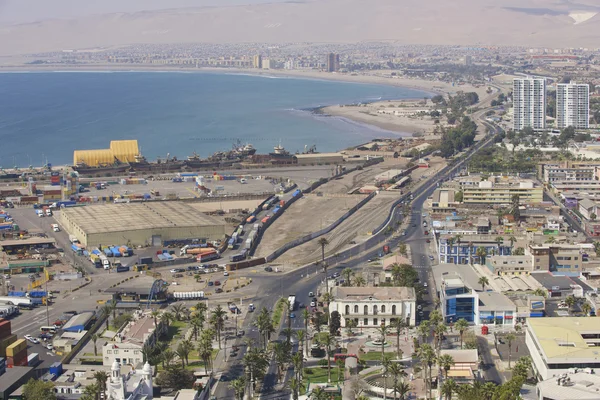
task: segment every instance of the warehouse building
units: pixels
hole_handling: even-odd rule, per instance
[[[110,149],[80,150],[74,150],[73,165],[84,164],[91,167],[114,164],[117,160],[122,163],[134,162],[136,157],[140,154],[137,140],[119,140],[117,141],[110,141]]]
[[[144,202],[142,203],[130,203],[98,205],[65,209],[60,213],[61,224],[68,233],[77,237],[81,244],[89,248],[101,245],[107,245],[115,243],[127,243],[131,246],[161,246],[164,240],[197,239],[215,240],[224,238],[226,225],[222,219],[204,214],[187,204],[179,202]]]
[[[296,154],[295,157],[297,160],[298,165],[311,165],[334,164],[342,164],[344,161],[343,155],[339,153],[311,153],[309,154]]]

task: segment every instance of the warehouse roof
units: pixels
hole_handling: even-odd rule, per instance
[[[322,158],[333,157],[337,157],[341,158],[344,156],[340,153],[310,153],[306,154],[296,154],[295,157],[298,158],[303,159],[308,159],[312,158],[317,159]]]
[[[72,330],[77,331],[84,330],[86,325],[89,323],[94,316],[95,312],[83,312],[79,314],[72,317],[62,328],[65,331],[70,331]]]
[[[55,239],[51,238],[31,237],[26,239],[6,240],[0,241],[0,246],[6,247],[7,246],[17,246],[32,245],[55,244]]]
[[[71,220],[87,234],[164,228],[177,227],[191,227],[224,225],[220,219],[203,214],[190,205],[179,202],[145,202],[141,203],[128,203],[104,205],[97,205],[86,207],[79,207],[62,210],[66,218]]]

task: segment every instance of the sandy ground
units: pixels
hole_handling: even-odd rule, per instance
[[[347,247],[354,245],[352,242],[359,243],[369,238],[372,230],[382,223],[388,215],[390,206],[400,196],[396,193],[390,192],[381,192],[349,218],[340,224],[335,230],[323,236],[328,239],[329,243],[325,250],[326,256],[335,254]],[[308,262],[312,262],[321,258],[321,248],[316,239],[285,252],[276,262],[281,263],[302,265]]]
[[[357,195],[337,197],[319,196],[311,194],[305,196],[297,201],[280,217],[267,229],[255,254],[258,257],[266,256],[290,241],[301,237],[312,232],[317,231],[330,225],[350,209],[363,199],[367,195]]]

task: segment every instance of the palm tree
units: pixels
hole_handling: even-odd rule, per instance
[[[326,293],[329,293],[328,284],[327,273],[327,269],[328,267],[325,261],[325,248],[329,243],[328,239],[324,237],[321,237],[318,241],[318,243],[321,247],[322,253],[322,257],[321,264],[323,268],[325,275]],[[329,306],[329,304],[326,305]]]
[[[376,328],[377,333],[380,335],[381,339],[381,356],[383,359],[384,355],[385,343],[385,338],[386,336],[389,332],[389,326],[383,325],[383,323],[380,327]]]
[[[283,373],[286,367],[286,365],[289,361],[289,347],[284,344],[277,342],[273,348],[273,352],[274,358],[277,364],[277,378],[279,382],[282,379]]]
[[[169,348],[162,352],[161,357],[162,359],[163,369],[169,367],[173,361],[176,355],[170,348]]]
[[[444,370],[445,374],[445,378],[447,379],[449,370],[451,369],[455,362],[452,356],[448,354],[444,354],[440,356],[439,356],[437,361],[439,366]]]
[[[514,334],[510,333],[504,337],[507,342],[509,351],[509,358],[508,356],[509,364],[509,370],[511,367],[511,359],[512,343],[516,338]]]
[[[431,377],[432,367],[435,362],[436,358],[435,353],[433,349],[429,344],[425,343],[419,347],[419,356],[424,368],[425,372],[426,384],[426,389],[429,385],[429,398],[431,398]],[[427,370],[429,370],[429,374],[427,377]]]
[[[292,399],[294,400],[298,400],[299,396],[299,392],[301,385],[297,378],[293,377],[295,378],[290,379],[288,386],[292,392]]]
[[[591,307],[587,302],[583,304],[581,308],[584,313],[585,316],[589,316],[589,314],[591,310]]]
[[[174,314],[176,320],[179,321],[181,320],[186,309],[185,305],[181,304],[175,304],[172,308],[172,310]]]
[[[163,312],[160,316],[160,322],[162,323],[168,328],[174,320],[175,318],[173,314],[173,313],[166,311],[167,312]]]
[[[190,324],[193,331],[194,339],[196,341],[197,341],[199,332],[201,332],[203,325],[204,322],[200,315],[196,315],[191,319]]]
[[[458,391],[458,386],[456,382],[452,379],[448,379],[442,384],[441,389],[441,393],[443,397],[447,400],[451,400],[452,399],[452,395]]]
[[[224,319],[225,314],[226,316],[226,311],[219,304],[211,313],[211,322],[215,328],[219,345],[219,349],[221,349],[221,332],[223,327]]]
[[[544,289],[540,288],[538,288],[532,293],[536,296],[546,297],[546,291]]]
[[[492,400],[493,397],[496,392],[498,387],[495,383],[491,382],[486,382],[482,387],[480,392],[484,400]]]
[[[302,317],[304,321],[304,331],[307,336],[304,345],[304,353],[307,358],[308,356],[308,324],[311,316],[309,311],[305,308],[302,312]]]
[[[384,356],[383,355],[381,359],[383,370],[383,375],[382,373],[384,388],[383,386],[384,394],[384,400],[387,400],[387,383],[388,371],[391,364],[391,362],[389,358]]]
[[[366,282],[365,278],[361,275],[356,275],[354,278],[354,284],[356,287],[360,287],[366,284]]]
[[[481,276],[478,281],[478,285],[479,283],[482,287],[482,292],[485,291],[485,287],[488,286],[489,286],[489,281],[487,277],[483,276]]]
[[[396,263],[394,263],[391,267],[391,276],[395,286],[397,286],[400,279],[402,275],[402,269],[400,265]]]
[[[418,325],[417,330],[418,334],[422,339],[422,344],[426,343],[426,341],[430,334],[430,323],[428,320],[424,320]]]
[[[341,379],[341,370],[344,369],[345,369],[345,361],[341,359],[339,359],[336,361],[337,369],[337,380],[339,385],[339,382],[343,381],[343,379]]]
[[[295,333],[298,339],[299,345],[300,346],[299,348],[302,354],[304,355],[304,347],[305,335],[305,331],[303,330],[299,330],[295,332]]]
[[[485,265],[485,260],[487,256],[487,250],[485,249],[486,248],[481,246],[476,249],[476,256],[479,257],[479,261],[480,265]]]
[[[112,309],[112,307],[111,303],[106,303],[102,308],[101,310],[103,315],[106,317],[106,330],[109,330],[109,317],[111,313]]]
[[[399,396],[399,400],[405,400],[407,395],[411,390],[410,384],[406,382],[402,381],[397,384],[398,385],[395,384],[393,388],[395,394],[397,393]]]
[[[229,386],[230,388],[234,390],[235,398],[235,400],[242,400],[243,398],[246,385],[245,377],[243,376],[242,376],[238,378],[233,380],[232,380]]]
[[[94,349],[94,355],[97,356],[97,348],[96,344],[99,337],[96,333],[92,334],[90,338],[93,343]]]
[[[434,331],[434,332],[437,348],[438,355],[441,350],[442,344],[442,340],[444,335],[447,331],[447,326],[443,323],[437,323],[439,324],[435,326]]]
[[[565,300],[565,302],[569,308],[569,312],[570,314],[574,305],[575,305],[576,301],[575,297],[571,295],[572,296],[568,296]]]
[[[353,271],[349,268],[345,268],[342,272],[341,274],[345,281],[344,284],[344,286],[349,286],[351,281],[351,278],[353,274]]]
[[[463,337],[464,333],[469,327],[469,325],[465,318],[461,318],[454,324],[454,328],[459,332],[460,336],[461,350],[463,347]]]
[[[160,311],[156,310],[154,310],[151,312],[151,316],[153,319],[154,325],[156,330],[158,330],[158,324],[159,316],[161,315]]]
[[[327,354],[328,381],[328,383],[331,383],[331,362],[330,362],[332,346],[335,344],[335,338],[328,333],[324,333],[317,338],[318,343],[324,346],[325,346]]]
[[[403,320],[402,318],[398,318],[390,321],[390,327],[396,331],[397,343],[397,359],[400,360],[402,352],[400,348],[400,336],[403,331],[407,326],[407,325]]]
[[[184,366],[188,364],[188,361],[189,355],[194,348],[193,344],[188,340],[183,340],[185,341],[180,342],[175,352],[177,356],[181,359],[182,363],[182,367],[186,367]]]
[[[403,368],[401,364],[396,362],[390,362],[389,366],[388,367],[388,372],[394,379],[394,386],[392,387],[396,388],[398,385],[399,378],[402,376],[403,377],[407,375]],[[396,392],[394,389],[394,400],[396,400]]]
[[[501,247],[503,243],[504,239],[502,236],[497,236],[495,239],[496,242],[498,246],[498,255],[502,255]]]
[[[511,248],[511,255],[512,253],[512,249],[513,251],[514,244],[517,240],[515,236],[510,236],[509,240]]]
[[[98,392],[101,393],[105,393],[107,388],[106,385],[107,380],[108,381],[109,377],[108,373],[104,371],[96,371],[93,376],[96,382],[96,384],[98,388]]]
[[[553,236],[549,236],[547,240],[546,239],[546,243],[552,244],[555,243],[555,237]]]

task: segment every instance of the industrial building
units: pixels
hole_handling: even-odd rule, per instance
[[[191,239],[198,239],[215,240],[224,238],[226,225],[224,221],[216,217],[209,216],[198,211],[193,207],[187,204],[179,202],[143,202],[141,203],[128,203],[79,207],[64,209],[60,214],[61,225],[70,234],[76,236],[82,245],[89,247],[119,243],[127,243],[131,246],[161,246],[164,240]]]
[[[309,154],[299,154],[295,155],[298,165],[304,165],[337,164],[341,164],[344,162],[343,155],[339,153],[313,153]]]
[[[119,140],[117,141],[110,141],[110,149],[80,150],[74,150],[73,165],[84,164],[91,167],[114,164],[117,160],[122,163],[134,162],[136,157],[140,154],[137,140]]]

